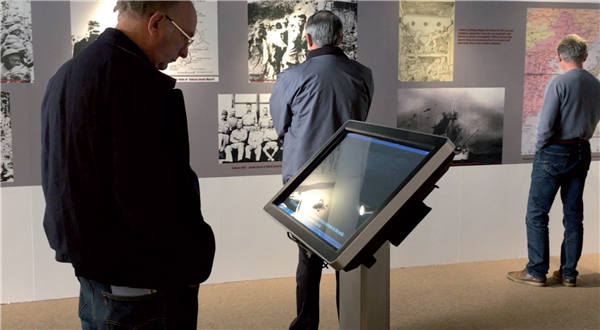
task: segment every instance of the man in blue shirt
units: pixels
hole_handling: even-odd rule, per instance
[[[309,53],[305,62],[291,67],[280,74],[274,86],[270,101],[270,112],[278,135],[284,138],[282,176],[285,184],[299,169],[346,121],[351,119],[364,121],[367,117],[373,94],[373,82],[371,70],[365,66],[348,58],[338,46],[341,42],[343,29],[341,20],[330,11],[322,10],[310,17],[306,23],[305,34]],[[323,260],[299,246],[299,260],[296,277],[297,315],[289,329],[317,329],[319,321],[319,286],[323,264]]]
[[[521,283],[536,286],[545,286],[549,263],[548,214],[556,194],[560,188],[563,205],[563,223],[565,230],[561,249],[560,268],[553,273],[553,279],[569,287],[575,286],[578,273],[576,267],[582,251],[583,235],[583,192],[587,174],[591,160],[590,139],[600,119],[600,81],[583,68],[583,63],[587,57],[587,46],[585,41],[577,35],[571,34],[563,38],[557,46],[558,60],[564,73],[554,78],[547,86],[537,128],[537,140],[528,201],[526,221],[529,261],[524,270],[507,273],[508,279]]]

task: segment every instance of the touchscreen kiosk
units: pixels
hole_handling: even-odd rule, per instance
[[[348,121],[326,143],[264,207],[265,211],[271,215],[304,246],[318,255],[335,269],[350,270],[362,264],[369,266],[374,262],[372,255],[387,239],[397,246],[430,210],[422,201],[433,189],[437,180],[446,172],[453,157],[454,146],[447,138],[438,136],[354,121]]]

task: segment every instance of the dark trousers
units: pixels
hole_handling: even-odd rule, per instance
[[[290,325],[290,330],[297,330],[318,329],[319,319],[319,294],[320,282],[324,261],[318,256],[313,253],[309,258],[305,249],[299,246],[299,260],[296,275],[296,295],[297,315]],[[338,278],[339,274],[336,270],[336,304],[339,309],[339,304],[338,300],[339,294],[339,282]]]
[[[162,290],[149,294],[138,296],[116,296],[111,293],[110,285],[79,277],[80,284],[79,313],[83,330],[118,329],[196,329],[198,308],[198,286],[192,287],[185,286],[173,289]]]

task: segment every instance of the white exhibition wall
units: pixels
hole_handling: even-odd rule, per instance
[[[433,210],[402,244],[391,249],[391,268],[526,257],[526,241],[524,220],[531,164],[504,165],[453,167],[438,183],[439,187],[425,201]],[[200,179],[203,215],[216,233],[217,251],[213,272],[207,283],[213,283],[294,276],[298,249],[286,237],[283,229],[262,210],[262,206],[281,186],[280,175],[264,176],[205,178]],[[78,284],[70,265],[55,262],[43,232],[42,221],[44,202],[41,186],[0,187],[1,222],[0,233],[1,260],[0,285],[0,303],[6,303],[78,296]],[[584,253],[600,253],[600,162],[594,161],[590,169],[585,194],[585,224]],[[562,236],[562,204],[558,197],[551,212],[550,237],[551,255],[559,255]],[[498,276],[503,276],[507,269],[498,269]]]

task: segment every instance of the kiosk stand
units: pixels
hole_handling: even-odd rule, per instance
[[[389,294],[390,282],[390,242],[397,247],[432,209],[418,199],[407,202],[387,224],[388,229],[383,232],[388,233],[387,241],[380,243],[381,247],[371,255],[368,254],[373,250],[373,245],[367,245],[364,250],[365,254],[360,254],[355,262],[348,265],[347,269],[352,268],[353,264],[360,263],[357,269],[346,271],[340,271],[339,279],[340,295],[339,317],[340,329],[389,329],[389,320],[390,298]],[[427,189],[424,193],[428,194],[431,190]]]
[[[377,261],[371,268],[361,265],[357,268],[348,272],[344,271],[340,271],[339,276],[339,321],[340,329],[389,329],[390,323],[390,296],[389,292],[390,284],[390,244],[386,243],[374,254]]]
[[[270,214],[289,232],[291,237],[324,260],[327,264],[340,272],[339,310],[340,328],[345,329],[389,329],[390,244],[399,245],[431,210],[423,201],[434,188],[436,183],[448,169],[454,155],[454,145],[445,137],[360,122],[348,121],[325,144],[285,185],[265,206],[264,210]]]

